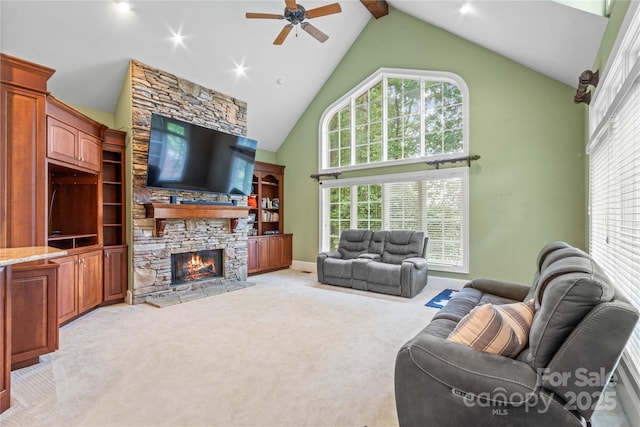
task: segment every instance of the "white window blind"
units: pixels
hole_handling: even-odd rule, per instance
[[[640,310],[640,79],[636,78],[630,89],[601,128],[600,132],[592,141],[590,152],[590,250],[592,255],[603,268],[620,291]],[[636,327],[626,349],[629,363],[635,364],[636,371],[640,373],[640,327]]]
[[[336,250],[341,231],[348,228],[380,230],[422,230],[428,238],[428,259],[430,269],[445,271],[468,272],[468,168],[453,168],[448,170],[439,170],[405,174],[397,174],[330,181],[322,184],[321,251]]]
[[[640,3],[631,1],[617,38],[589,108],[589,131],[590,139],[587,149],[590,164],[589,177],[590,251],[595,260],[603,267],[615,285],[632,303],[636,308],[640,309],[640,111]],[[636,382],[640,385],[640,326],[636,326],[623,355]]]

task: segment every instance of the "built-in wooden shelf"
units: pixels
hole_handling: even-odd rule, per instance
[[[246,206],[214,205],[182,204],[150,203],[145,205],[146,213],[146,217],[156,219],[156,236],[161,238],[164,234],[164,230],[166,225],[166,219],[186,219],[195,218],[218,219],[235,219],[247,217],[250,209]]]

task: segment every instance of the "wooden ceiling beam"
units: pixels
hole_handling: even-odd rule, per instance
[[[384,0],[360,0],[361,2],[369,11],[376,19],[378,19],[388,14],[388,3]]]

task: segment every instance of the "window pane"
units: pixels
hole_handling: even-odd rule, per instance
[[[336,131],[329,133],[329,146],[331,150],[337,149],[339,146],[339,133]]]
[[[339,159],[339,152],[337,151],[332,151],[329,153],[330,157],[330,167],[336,167],[340,166]]]
[[[333,115],[329,122],[329,131],[334,131],[338,129],[339,118],[338,115],[340,113],[337,113]]]
[[[426,73],[421,77],[398,76],[380,77],[372,86],[355,91],[331,117],[323,134],[330,139],[325,145],[329,149],[321,155],[330,157],[329,162],[330,167],[371,164],[387,161],[394,161],[466,151],[464,130],[465,122],[464,100],[462,90],[455,83],[429,80]],[[331,154],[328,150],[340,150],[339,155]],[[351,108],[352,102],[355,107],[352,124]],[[342,150],[348,149],[352,152],[348,154]],[[386,148],[386,153],[381,150],[382,146]],[[353,146],[352,136],[356,138]]]

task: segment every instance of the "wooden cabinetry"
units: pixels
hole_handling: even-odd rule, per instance
[[[0,247],[44,246],[46,242],[46,204],[47,200],[45,163],[46,151],[46,122],[45,118],[47,81],[55,70],[5,55],[0,53],[1,72],[0,76]]]
[[[255,162],[252,184],[253,188],[253,193],[250,198],[250,218],[254,218],[253,222],[249,221],[248,254],[248,273],[252,274],[286,268],[291,264],[292,256],[292,234],[284,234],[284,166],[260,162]],[[253,203],[251,199],[255,200],[255,206],[251,206]]]
[[[283,228],[284,222],[283,210],[284,182],[284,166],[259,162],[255,162],[254,171],[252,182],[253,193],[250,197],[250,213],[255,216],[254,222],[249,224],[253,230],[248,234],[253,235],[269,235],[284,232]],[[253,202],[256,206],[251,206]]]
[[[102,214],[103,210],[101,177],[102,165],[102,134],[107,127],[85,116],[50,95],[47,99],[47,152],[48,192],[48,230],[47,245],[62,249],[98,247],[102,244]]]
[[[125,149],[126,133],[121,131],[105,129],[102,162],[102,231],[104,250],[103,255],[103,305],[121,302],[125,299],[128,283],[128,252],[126,244],[125,223],[125,176],[124,172],[125,162]]]
[[[102,250],[96,250],[58,258],[51,261],[59,265],[58,278],[57,306],[58,312],[58,323],[62,324],[96,307],[102,302],[103,294],[103,257]]]
[[[127,246],[112,246],[104,248],[103,268],[104,272],[103,283],[103,304],[122,302],[126,296],[128,271],[127,272],[128,260],[128,255]]]
[[[125,150],[125,142],[126,134],[121,131],[107,129],[105,132],[105,141],[103,146],[102,165],[102,193],[103,197],[102,201],[103,219],[102,225],[103,229],[103,246],[121,245],[125,245],[125,213],[124,209],[125,193],[125,188],[124,184],[125,180],[124,170]]]
[[[11,302],[10,295],[8,291],[8,285],[10,278],[10,267],[0,266],[0,413],[6,411],[10,406],[11,352]]]
[[[47,155],[49,159],[54,159],[68,164],[74,167],[78,167],[90,171],[99,172],[101,165],[101,150],[102,144],[101,140],[55,118],[50,116],[47,120],[47,127],[48,131],[47,140]]]
[[[280,234],[282,235],[262,236],[256,236],[248,238],[248,273],[253,274],[287,268],[291,265],[292,259],[292,234]]]
[[[58,327],[56,297],[57,287],[57,264],[41,264],[37,265],[22,266],[13,268],[11,281],[12,323],[11,368],[18,369],[38,363],[39,356],[56,350],[58,343]]]

